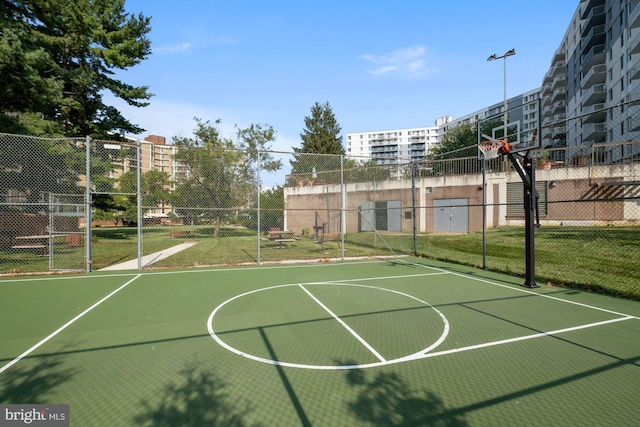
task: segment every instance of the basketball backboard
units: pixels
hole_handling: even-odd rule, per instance
[[[540,147],[540,99],[525,103],[507,110],[506,120],[507,124],[505,133],[505,116],[502,111],[478,120],[477,124],[480,136],[480,142],[491,140],[503,140],[509,143],[511,153],[523,153]],[[479,158],[482,159],[482,154],[479,150]]]

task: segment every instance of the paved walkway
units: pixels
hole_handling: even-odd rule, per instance
[[[186,242],[163,250],[152,254],[146,255],[142,257],[142,266],[143,268],[154,263],[173,255],[194,245],[198,242]],[[107,267],[100,270],[100,271],[115,270],[127,270],[138,269],[138,258]]]

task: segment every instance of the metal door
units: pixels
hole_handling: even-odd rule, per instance
[[[387,231],[401,231],[402,216],[401,201],[387,201],[387,208],[386,212],[387,216]]]
[[[375,206],[374,202],[364,202],[361,204],[360,215],[360,231],[373,231],[376,223],[375,216]]]
[[[469,220],[468,215],[468,199],[436,199],[434,202],[434,232],[453,233],[467,233]]]

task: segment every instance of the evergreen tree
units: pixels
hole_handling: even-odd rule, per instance
[[[137,133],[143,130],[125,119],[117,109],[103,103],[103,92],[109,91],[133,106],[146,107],[151,96],[146,86],[132,86],[115,78],[115,72],[137,65],[151,53],[148,36],[150,18],[126,13],[124,6],[125,0],[3,0],[0,4],[0,72],[3,77],[0,81],[0,113],[5,113],[0,121],[0,131],[24,130],[30,133],[66,135],[70,136],[91,135],[95,137],[107,137],[109,131]]]
[[[345,153],[342,143],[342,139],[340,134],[341,128],[337,121],[329,103],[319,104],[317,101],[311,108],[311,115],[304,118],[305,127],[301,134],[302,143],[302,147],[298,148],[294,148],[295,159],[291,160],[292,169],[292,173],[311,173],[314,168],[318,171],[323,170],[339,169],[339,156],[330,161],[320,161],[317,157],[314,162],[313,156],[305,156],[305,154],[323,154],[344,155]]]

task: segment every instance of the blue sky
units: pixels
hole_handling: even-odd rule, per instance
[[[108,96],[104,99],[120,109],[127,118],[146,129],[142,135],[190,136],[194,128],[194,117],[214,121],[221,118],[223,134],[232,137],[234,125],[269,124],[277,130],[277,140],[272,148],[285,151],[302,146],[299,137],[314,102],[329,102],[342,129],[343,138],[348,133],[434,125],[436,119],[443,116],[459,117],[503,100],[503,61],[486,62],[492,53],[500,55],[513,48],[518,54],[507,59],[507,92],[510,97],[539,87],[580,0],[485,0],[311,1],[189,0],[180,2],[151,0],[127,0],[125,7],[129,13],[151,16],[152,55],[140,64],[116,75],[126,83],[149,86],[153,96],[150,107],[132,108]]]

